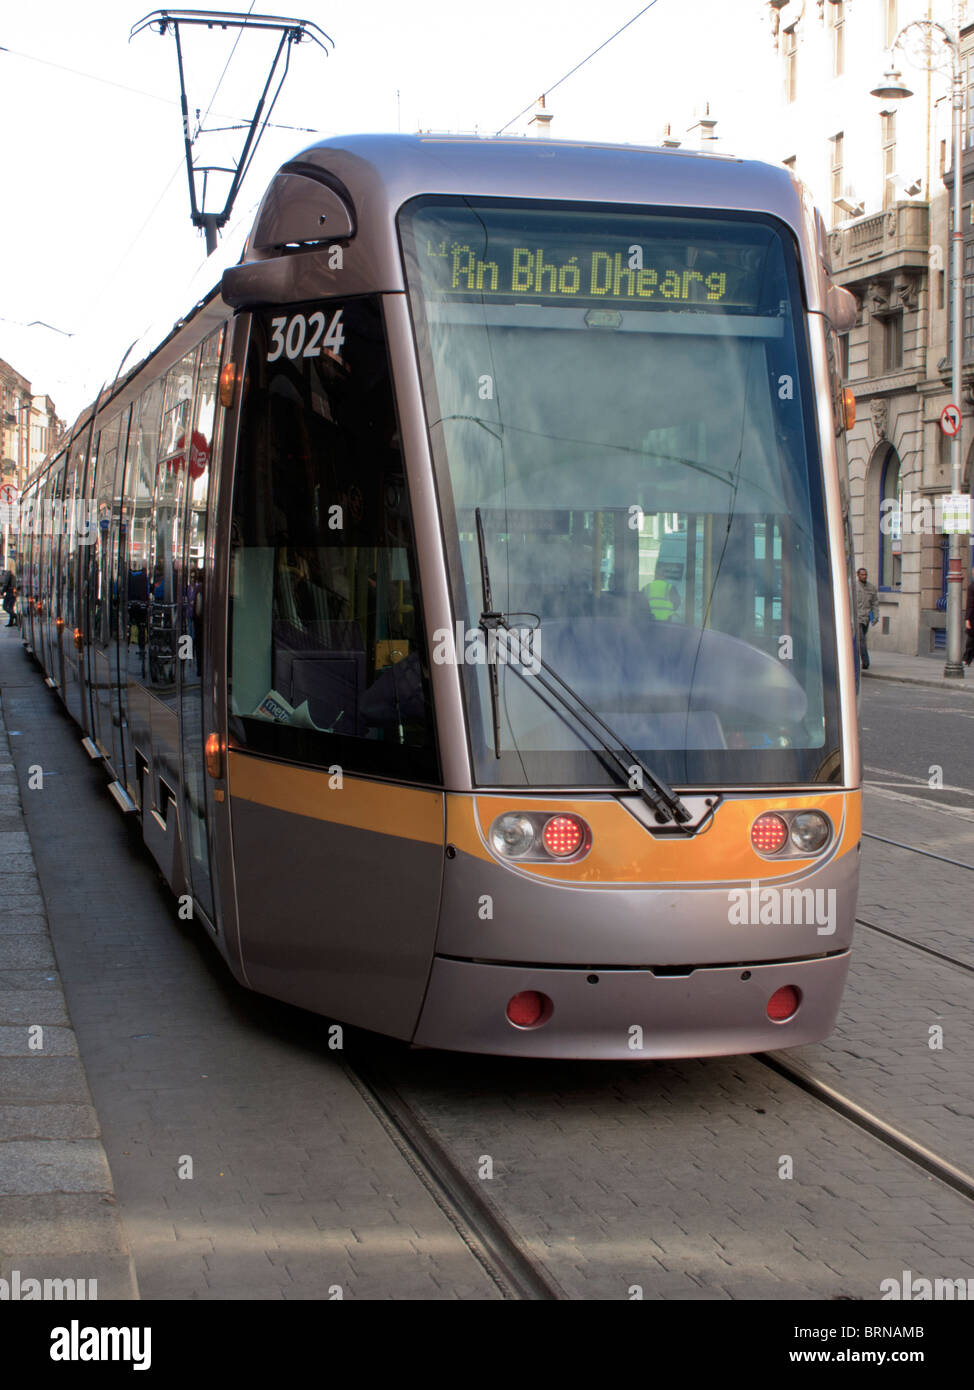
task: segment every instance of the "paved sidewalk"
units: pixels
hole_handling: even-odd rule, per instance
[[[22,806],[0,691],[0,1276],[0,1298],[73,1297],[132,1300],[139,1297],[133,1266],[115,1202],[111,1175],[87,1081],[68,1013],[48,928],[48,922]],[[19,642],[20,632],[0,632],[5,649]],[[8,662],[20,654],[6,651]]]
[[[944,677],[945,654],[913,656],[892,652],[877,651],[870,647],[870,668],[862,673],[864,685],[875,679],[898,681],[902,683],[929,686],[954,691],[965,691],[974,693],[974,666],[965,669],[964,679]]]

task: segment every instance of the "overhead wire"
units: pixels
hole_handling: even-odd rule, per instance
[[[0,44],[0,51],[21,59],[81,78],[89,81],[177,108],[181,105],[178,100],[166,97],[154,92],[120,83],[99,75],[58,63]],[[307,133],[318,133],[316,128],[290,126],[273,123],[268,128],[291,129]],[[207,115],[209,115],[216,97],[216,90],[211,100]],[[229,128],[244,128],[250,124],[248,120],[241,125]],[[230,114],[217,112],[218,117]],[[238,119],[230,115],[229,119]]]
[[[0,51],[9,53],[13,56],[92,81],[169,105],[179,105],[175,101],[162,95],[122,84],[94,74],[35,56],[0,44]]]
[[[547,96],[571,77],[622,33],[630,27],[656,4],[658,0],[652,0],[643,8],[555,83],[543,90],[542,97]],[[536,101],[533,101],[496,131],[495,136],[500,135],[536,105]]]

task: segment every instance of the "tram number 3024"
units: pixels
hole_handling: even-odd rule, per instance
[[[345,338],[342,317],[342,309],[338,309],[327,323],[327,315],[318,310],[308,316],[297,314],[290,317],[276,317],[271,320],[271,347],[266,360],[273,363],[283,355],[290,359],[319,356],[323,349],[336,357],[340,357]]]

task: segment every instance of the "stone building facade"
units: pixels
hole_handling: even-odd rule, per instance
[[[49,395],[32,395],[31,382],[0,358],[0,486],[12,485],[20,493],[27,478],[39,465],[61,437],[64,426]],[[10,522],[5,497],[0,497],[0,566],[17,570],[18,534]]]
[[[843,374],[856,399],[856,424],[847,437],[856,564],[865,566],[879,590],[879,625],[869,640],[873,647],[913,654],[943,650],[946,626],[946,546],[941,531],[941,499],[950,489],[950,448],[938,421],[949,400],[949,302],[950,74],[907,63],[894,43],[914,21],[935,21],[953,33],[958,8],[949,0],[772,0],[763,7],[768,26],[764,50],[772,53],[778,76],[767,83],[775,98],[762,148],[765,157],[788,164],[809,186],[829,228],[833,275],[856,296],[857,324],[842,340]],[[970,220],[970,250],[964,263],[974,287],[974,148],[968,189],[965,153],[965,225]],[[913,95],[902,100],[872,95],[897,68]],[[969,399],[962,434],[966,453],[974,436]],[[971,363],[974,369],[974,294],[970,295]],[[972,47],[971,28],[961,30],[964,49]]]
[[[0,359],[0,484],[11,483],[20,488],[30,464],[30,431],[31,383],[6,362]]]

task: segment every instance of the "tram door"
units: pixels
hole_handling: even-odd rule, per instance
[[[380,302],[362,297],[264,310],[253,315],[242,393],[229,538],[228,731],[227,783],[241,958],[251,987],[353,1024],[411,1037],[421,1007],[434,948],[444,852],[444,810],[438,775],[416,548]]]
[[[191,428],[189,444],[184,453],[185,481],[184,489],[183,552],[181,556],[177,622],[183,842],[193,895],[212,924],[215,920],[213,887],[210,867],[208,799],[212,789],[205,774],[204,751],[206,731],[215,727],[212,711],[213,683],[207,664],[208,599],[213,579],[214,527],[208,523],[208,510],[216,500],[211,486],[212,462],[220,446],[217,398],[223,330],[219,330],[202,344],[193,410],[187,418],[187,429]]]
[[[118,557],[121,506],[120,501],[128,432],[129,411],[104,427],[98,440],[94,473],[94,519],[87,552],[90,686],[93,736],[100,749],[111,761],[117,776],[123,779],[122,740],[117,710],[119,614]]]

